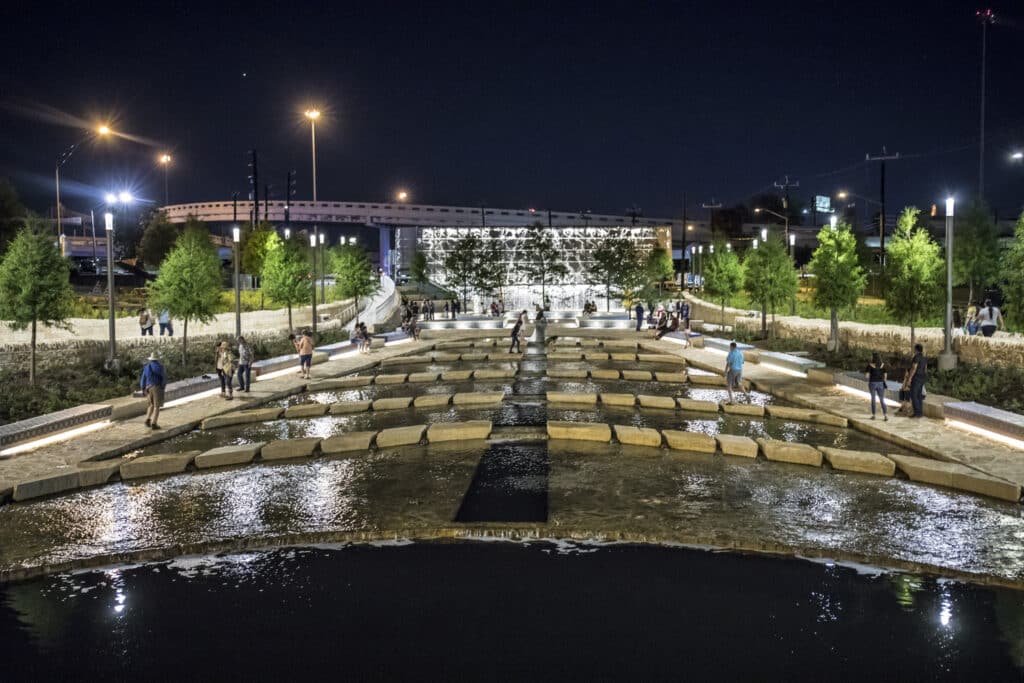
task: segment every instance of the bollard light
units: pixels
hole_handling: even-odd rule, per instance
[[[837,216],[833,215],[831,216],[830,217],[830,225],[832,230],[835,230],[837,226]]]
[[[321,245],[325,244],[325,234],[320,232],[319,237],[319,242]]]
[[[795,234],[791,234],[789,240],[790,247],[795,246],[796,237]]]
[[[315,234],[310,234],[309,239],[310,237],[310,246],[312,247],[316,247],[317,242],[317,238]]]
[[[233,240],[236,243],[240,241],[240,228],[235,226],[232,230]]]
[[[761,240],[763,241],[767,241],[767,238],[768,232],[767,228],[762,228],[761,233]]]
[[[759,240],[755,237],[752,242],[752,248],[756,250],[758,248]]]
[[[113,215],[111,212],[107,212],[104,214],[105,226],[106,231],[113,231],[114,227],[113,226]]]
[[[285,240],[289,240],[291,236],[291,232],[290,228],[285,228],[284,231],[284,236]]]

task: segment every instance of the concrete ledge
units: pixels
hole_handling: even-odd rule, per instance
[[[319,437],[309,437],[305,438],[280,440],[271,442],[262,447],[260,455],[262,461],[271,461],[309,457],[313,455],[321,441]]]
[[[642,446],[660,448],[662,441],[662,435],[656,429],[639,427],[626,425],[614,425],[614,429],[615,435],[619,442],[626,445]]]
[[[436,363],[455,362],[460,360],[461,354],[456,353],[434,352],[431,359]]]
[[[687,380],[687,373],[685,372],[655,372],[655,377],[658,382],[667,383],[685,383]]]
[[[372,337],[370,341],[370,349],[380,349],[385,347],[386,343],[386,339],[382,337]],[[314,364],[316,360],[314,357]]]
[[[637,347],[636,341],[616,339],[606,339],[601,342],[601,346],[606,349],[631,349],[635,350]]]
[[[416,408],[422,408],[446,406],[451,402],[452,395],[446,394],[426,394],[415,397],[412,404]]]
[[[676,403],[674,398],[670,396],[637,395],[637,400],[642,409],[655,409],[676,410]]]
[[[352,388],[368,386],[373,382],[373,376],[369,375],[361,376],[325,379],[313,382],[307,386],[308,391],[320,391],[338,389]]]
[[[610,355],[608,352],[592,350],[588,350],[583,354],[585,360],[590,361],[606,361],[610,359]]]
[[[474,392],[456,393],[453,397],[453,405],[500,405],[505,396],[504,392]]]
[[[55,494],[79,488],[80,475],[79,470],[74,468],[48,474],[44,476],[20,482],[13,486],[13,501],[21,501]]]
[[[798,408],[770,405],[765,407],[765,412],[772,418],[803,421],[839,427],[848,427],[848,422],[846,418],[821,411],[803,408]]]
[[[119,476],[122,461],[120,457],[106,460],[79,462],[77,466],[79,471],[79,487],[83,488],[88,487],[106,484],[114,478]]]
[[[820,446],[819,449],[833,468],[837,470],[849,471],[886,476],[893,476],[895,472],[895,462],[879,453],[842,449]]]
[[[136,458],[132,460],[123,462],[120,467],[120,475],[123,480],[128,480],[154,476],[174,474],[184,472],[188,466],[201,452],[197,450],[178,453],[153,455]]]
[[[598,394],[567,392],[546,392],[546,398],[549,403],[578,404],[597,405]]]
[[[376,443],[378,449],[409,445],[415,445],[420,443],[427,428],[425,425],[415,425],[410,426],[385,429],[377,434]]]
[[[369,400],[361,400],[357,401],[348,401],[331,404],[328,412],[332,415],[350,414],[368,411],[371,407],[372,402]]]
[[[768,364],[783,368],[792,371],[805,373],[812,369],[820,369],[825,367],[825,363],[808,358],[784,353],[766,351],[759,351],[759,362],[762,364]]]
[[[835,383],[835,371],[827,368],[811,368],[806,371],[808,381],[817,384],[831,385]]]
[[[110,417],[111,420],[121,420],[128,419],[145,414],[148,408],[148,399],[131,396],[118,398],[103,403],[111,408]]]
[[[374,384],[379,385],[401,384],[406,382],[408,375],[406,374],[377,374],[374,379]]]
[[[456,371],[448,371],[442,373],[441,378],[444,381],[469,381],[472,375],[472,370],[458,370]]]
[[[686,361],[683,357],[666,354],[658,354],[638,353],[637,358],[638,362],[642,362],[679,365],[686,365]]]
[[[610,353],[610,360],[617,361],[636,362],[636,353],[616,352]]]
[[[204,419],[201,424],[201,429],[208,430],[233,425],[269,421],[278,419],[284,412],[284,408],[262,408],[264,409],[246,410],[229,413]]]
[[[288,406],[285,410],[284,417],[288,419],[297,418],[319,417],[325,415],[329,408],[328,404],[313,403],[311,404],[304,404]]]
[[[956,420],[989,430],[998,434],[1020,440],[1024,438],[1024,416],[1004,410],[973,402],[951,402],[944,405],[943,413],[946,418]]]
[[[602,423],[582,423],[558,421],[547,421],[547,432],[550,439],[557,439],[591,441],[609,443],[611,439],[611,429],[609,425]]]
[[[547,359],[550,361],[554,360],[567,361],[578,361],[583,360],[584,356],[582,353],[576,352],[555,351],[547,353]]]
[[[694,385],[703,386],[710,386],[725,387],[726,385],[725,377],[721,375],[707,375],[690,373],[688,376],[689,382]]]
[[[357,431],[340,434],[330,437],[321,441],[320,446],[321,453],[325,455],[331,455],[344,452],[363,451],[368,451],[377,433],[376,431]]]
[[[410,383],[432,383],[437,381],[440,377],[440,373],[432,372],[422,372],[420,373],[409,373],[407,381]]]
[[[586,379],[588,375],[588,370],[582,369],[548,368],[546,372],[547,377],[561,379]]]
[[[648,371],[626,370],[622,370],[622,379],[630,381],[652,381],[652,373]]]
[[[758,453],[759,448],[757,442],[747,436],[719,434],[715,437],[719,448],[725,455],[752,458],[756,458]]]
[[[196,456],[194,463],[198,469],[202,469],[225,466],[245,464],[252,462],[265,444],[265,442],[223,446],[206,451]]]
[[[765,438],[756,439],[767,460],[782,462],[820,467],[822,462],[822,453],[814,447],[804,444]]]
[[[635,406],[636,400],[636,396],[632,394],[620,393],[600,393],[600,399],[601,403],[608,406],[625,407],[631,407]]]
[[[722,411],[728,414],[733,414],[749,416],[763,417],[765,413],[765,407],[757,404],[746,404],[728,403],[722,402],[721,407]]]
[[[372,409],[376,411],[395,410],[408,408],[412,403],[413,397],[397,397],[395,398],[385,398],[372,401]]]
[[[10,446],[77,427],[111,418],[112,408],[109,404],[84,404],[75,407],[37,416],[0,426],[0,448]]]
[[[892,454],[888,457],[895,462],[897,467],[913,481],[932,484],[1015,502],[1020,501],[1021,491],[1020,486],[984,474],[960,464],[933,460],[925,458]]]
[[[715,438],[707,434],[700,432],[694,432],[675,430],[663,430],[662,433],[670,449],[694,452],[710,453],[714,453],[716,449],[716,443]]]
[[[700,400],[681,398],[677,398],[676,402],[680,410],[713,413],[719,413],[719,403],[712,401]]]
[[[488,360],[489,354],[481,352],[471,352],[469,353],[463,353],[459,356],[461,361],[477,362],[484,361]]]
[[[381,367],[390,367],[414,364],[428,364],[432,362],[432,357],[429,355],[413,355],[409,356],[399,356],[388,358],[381,359]]]
[[[594,368],[589,371],[590,377],[594,379],[605,379],[616,380],[621,378],[621,371],[617,369],[606,369]]]
[[[473,372],[473,379],[476,380],[501,379],[514,378],[516,374],[516,370],[504,369],[478,369]]]
[[[427,442],[434,443],[457,441],[482,440],[489,438],[492,428],[492,421],[476,420],[463,422],[447,423],[433,423],[427,430]]]

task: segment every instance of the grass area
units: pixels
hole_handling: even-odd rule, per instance
[[[1024,415],[1024,393],[1020,390],[1024,383],[1024,368],[969,365],[961,364],[953,371],[938,371],[935,358],[930,358],[927,391],[966,401],[973,401]],[[790,339],[776,339],[755,342],[758,347],[767,350],[786,352],[806,352],[808,357],[826,363],[831,367],[852,371],[863,371],[872,357],[869,350],[843,348],[837,353],[831,353],[821,344],[810,344]],[[891,368],[889,378],[899,382],[910,365],[910,355],[882,354],[882,361]]]
[[[840,321],[873,324],[906,325],[906,322],[895,319],[886,309],[883,300],[874,297],[862,296],[856,307],[840,311]],[[797,296],[796,315],[806,318],[829,319],[829,311],[817,308],[811,302],[811,289],[802,289]],[[752,301],[746,291],[741,291],[727,306],[748,310],[760,310],[760,305]],[[944,316],[940,313],[926,318],[916,323],[916,327],[942,327]],[[776,315],[789,315],[791,306],[787,303],[776,310]]]
[[[69,355],[59,363],[48,363],[39,369],[36,386],[29,385],[27,369],[15,371],[0,371],[0,381],[6,390],[0,393],[0,424],[11,422],[88,403],[95,403],[129,395],[136,389],[144,358],[149,353],[149,349],[139,348],[134,351],[139,355],[122,357],[122,371],[116,374],[105,371],[103,353],[88,358],[83,355]],[[215,374],[213,344],[198,345],[190,340],[189,363],[182,365],[180,347],[176,343],[174,352],[165,344],[160,346],[169,382],[205,374]],[[255,339],[253,343],[256,360],[294,353],[294,348],[283,331],[280,336],[267,339]],[[348,332],[340,327],[319,331],[316,341],[318,345],[348,340]]]
[[[105,297],[95,297],[90,295],[76,298],[71,317],[87,319],[106,319],[108,315],[107,304]],[[240,293],[241,312],[248,312],[262,310],[277,310],[284,309],[285,305],[279,304],[264,296],[260,290],[245,290]],[[122,300],[119,293],[116,317],[135,317],[144,300],[133,297],[126,297]],[[234,312],[234,290],[222,290],[215,314]],[[331,303],[345,299],[336,294],[332,287],[326,287],[326,303]],[[151,311],[155,315],[158,311]]]

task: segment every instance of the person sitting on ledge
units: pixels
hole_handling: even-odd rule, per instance
[[[679,319],[674,313],[669,324],[659,324],[659,330],[655,338],[660,340],[660,339],[667,334],[679,330]],[[662,321],[664,321],[663,317]]]

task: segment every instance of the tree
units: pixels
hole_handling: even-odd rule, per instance
[[[275,234],[266,241],[267,249],[261,273],[261,290],[272,300],[287,307],[289,330],[293,330],[292,311],[293,306],[309,302],[312,295],[308,250],[303,247],[298,239],[281,240]]]
[[[656,247],[648,253],[645,266],[647,273],[649,282],[657,284],[659,293],[662,289],[664,281],[670,279],[674,276],[674,269],[671,255],[668,250],[661,247]]]
[[[250,228],[244,231],[242,235],[241,254],[241,271],[259,278],[263,271],[269,247],[270,241],[277,239],[277,235],[273,225],[263,222],[254,229]]]
[[[495,240],[490,240],[482,255],[477,273],[475,286],[478,290],[492,294],[497,291],[499,298],[503,298],[503,290],[508,280],[508,262],[504,259],[500,248]]]
[[[707,261],[704,268],[704,288],[713,298],[717,298],[721,301],[723,326],[725,319],[725,308],[727,304],[743,285],[744,277],[744,269],[737,254],[730,249],[725,248],[724,244],[717,244],[714,252]]]
[[[413,281],[419,284],[425,284],[428,280],[428,264],[426,254],[422,251],[417,249],[413,254],[410,265],[410,276]]]
[[[475,234],[467,234],[455,243],[445,259],[444,265],[449,277],[449,282],[462,290],[463,308],[467,307],[469,289],[479,282],[479,272],[481,261],[482,241]]]
[[[1024,211],[1015,224],[1014,238],[1009,249],[1004,254],[1002,260],[1002,276],[1004,280],[1003,290],[1004,294],[1004,303],[1009,319],[1017,325],[1024,325]]]
[[[848,223],[839,222],[834,230],[826,224],[818,233],[819,244],[806,268],[814,277],[813,304],[820,308],[829,310],[831,324],[828,348],[836,352],[839,347],[839,330],[838,311],[855,305],[866,284],[866,275],[858,261],[856,239]]]
[[[908,322],[911,332],[911,349],[915,342],[915,322],[935,309],[939,302],[942,294],[941,278],[944,266],[939,246],[924,227],[917,224],[919,209],[907,206],[901,213],[898,219],[895,233],[887,246],[887,273],[888,281],[885,295],[886,307],[897,318]]]
[[[610,302],[613,297],[613,288],[619,288],[619,297],[626,294],[621,291],[624,272],[631,269],[635,272],[638,268],[639,258],[635,243],[620,233],[616,232],[601,241],[591,254],[592,262],[586,273],[589,283],[602,286],[605,288],[606,310],[610,311]]]
[[[74,292],[69,282],[70,265],[55,246],[53,237],[44,235],[42,226],[22,228],[11,243],[0,265],[0,318],[9,321],[13,329],[31,328],[29,382],[35,385],[37,327],[40,322],[46,326],[68,327],[67,320],[73,308]]]
[[[999,270],[999,250],[996,227],[987,206],[982,201],[974,201],[969,204],[963,216],[956,222],[955,229],[953,256],[954,276],[958,284],[967,283],[969,291],[969,301],[974,301],[975,293],[991,283],[997,278]]]
[[[174,245],[178,237],[178,228],[170,222],[164,210],[157,210],[151,214],[142,235],[139,247],[139,255],[144,263],[154,269],[159,267]]]
[[[766,311],[771,310],[773,324],[771,334],[774,338],[774,326],[776,309],[779,305],[795,296],[798,283],[798,277],[788,254],[782,237],[776,233],[764,241],[760,248],[748,252],[745,264],[745,287],[753,299],[761,304],[762,316],[762,334],[766,334]]]
[[[158,277],[147,286],[149,302],[158,310],[167,310],[173,318],[183,319],[184,323],[182,350],[182,363],[187,363],[188,324],[190,320],[207,322],[213,319],[220,297],[222,286],[222,264],[205,228],[193,226],[185,230],[163,262]]]
[[[542,308],[547,309],[546,287],[557,278],[567,276],[568,268],[561,261],[561,253],[556,247],[550,230],[545,229],[538,223],[534,223],[533,231],[526,243],[526,259],[522,266],[524,274],[532,282],[540,282],[541,290]]]
[[[355,245],[347,245],[337,250],[331,250],[331,271],[336,277],[335,291],[341,298],[354,298],[356,307],[356,324],[358,324],[359,300],[373,295],[380,287],[380,279],[362,247]]]

